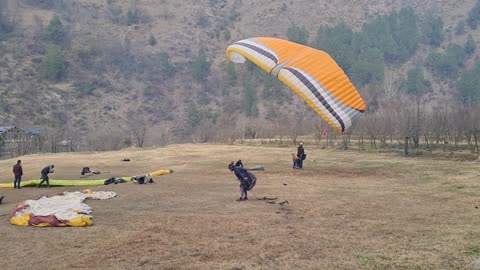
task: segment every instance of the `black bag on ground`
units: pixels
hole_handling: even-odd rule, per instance
[[[134,176],[132,179],[132,181],[135,181],[139,184],[145,184],[146,182],[146,177],[144,176]]]
[[[104,181],[104,185],[115,184],[117,183],[114,177],[113,177],[111,178],[110,178]]]
[[[81,172],[81,175],[86,175],[84,174],[90,173],[90,171],[89,167],[84,167]]]
[[[121,183],[127,183],[127,181],[121,178],[117,179],[116,178],[116,183],[114,184]]]

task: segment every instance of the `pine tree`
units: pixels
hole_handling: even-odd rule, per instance
[[[470,56],[474,53],[476,48],[476,44],[472,36],[473,35],[469,35],[465,44],[464,50],[465,48],[465,53],[469,56]]]
[[[153,35],[154,34],[150,34],[148,41],[148,44],[151,46],[155,46],[157,44],[157,40],[156,39]]]
[[[424,42],[434,47],[439,47],[443,39],[443,21],[441,17],[429,14],[425,18],[421,26],[423,37]]]
[[[468,15],[467,22],[471,29],[476,29],[480,21],[480,0],[477,0],[477,1],[475,5],[470,11]]]
[[[192,72],[194,79],[198,82],[203,83],[207,81],[207,77],[209,73],[210,67],[210,63],[207,62],[207,58],[204,49],[200,49],[197,57],[192,64]]]
[[[58,16],[55,15],[50,21],[48,26],[47,27],[47,35],[50,40],[54,42],[60,42],[64,40],[66,34],[65,31],[64,27]]]
[[[244,83],[243,102],[245,115],[249,117],[254,117],[258,116],[257,97],[256,89],[255,88],[253,84],[250,80],[245,80]]]
[[[293,42],[301,44],[306,45],[308,44],[308,40],[309,34],[307,30],[303,26],[301,27],[294,25],[293,25],[289,27],[287,31],[287,36],[288,40]]]

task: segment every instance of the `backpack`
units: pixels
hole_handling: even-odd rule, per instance
[[[248,191],[252,190],[255,185],[256,185],[256,176],[249,172],[248,173],[250,179],[249,184],[249,185],[247,189]]]
[[[132,181],[136,182],[138,184],[145,184],[146,182],[146,177],[144,176],[134,176],[133,178],[132,176]]]
[[[114,184],[121,183],[126,183],[127,181],[121,178],[117,179],[116,178],[116,183]]]
[[[81,172],[81,175],[86,175],[84,174],[90,173],[90,171],[89,167],[84,167]]]
[[[116,182],[115,177],[113,177],[104,181],[104,185],[115,184],[116,184]]]

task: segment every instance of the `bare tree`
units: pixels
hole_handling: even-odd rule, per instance
[[[416,126],[415,122],[416,114],[416,107],[411,104],[404,107],[400,115],[400,126],[401,134],[403,138],[404,142],[404,154],[409,156],[410,152],[410,143],[413,138],[415,135],[415,130]],[[400,141],[398,143],[402,144]]]
[[[48,152],[49,152],[55,153],[62,149],[59,148],[59,143],[65,140],[65,136],[66,128],[64,127],[48,127],[50,128],[46,128],[44,133],[45,139],[45,144],[44,149]]]
[[[146,139],[149,128],[149,126],[146,122],[142,121],[137,121],[133,123],[131,123],[130,127],[131,135],[137,147],[141,147],[140,148],[144,146],[145,139]]]
[[[399,91],[400,87],[400,77],[399,72],[395,70],[390,68],[386,68],[384,74],[384,81],[383,86],[385,97],[386,99],[390,99],[397,95]]]

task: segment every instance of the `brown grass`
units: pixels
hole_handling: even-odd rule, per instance
[[[144,150],[128,150],[113,152],[22,156],[27,179],[38,177],[41,167],[53,162],[57,169],[52,178],[78,179],[82,165],[104,171],[100,177],[132,175],[164,168],[174,168],[174,174],[156,178],[156,184],[146,186],[127,184],[97,187],[93,190],[113,190],[119,195],[112,200],[87,202],[94,210],[94,226],[85,228],[50,228],[18,227],[9,224],[8,213],[23,200],[67,190],[78,190],[82,188],[21,189],[0,189],[0,194],[6,196],[6,202],[0,206],[0,239],[1,269],[279,269],[466,269],[470,263],[480,257],[480,233],[478,229],[480,210],[480,186],[479,181],[480,161],[457,161],[405,158],[395,155],[313,149],[307,145],[308,158],[303,171],[291,170],[291,154],[295,149],[252,146],[199,145],[191,144]],[[255,173],[259,180],[248,202],[234,202],[238,195],[238,185],[233,174],[226,169],[228,162],[241,158],[247,166],[264,165],[267,171]],[[14,160],[0,161],[0,175],[10,178]],[[289,204],[270,204],[256,198],[277,197],[276,202],[288,200]],[[126,157],[131,158],[132,162],[123,164],[120,159]],[[11,180],[3,177],[2,182]]]

